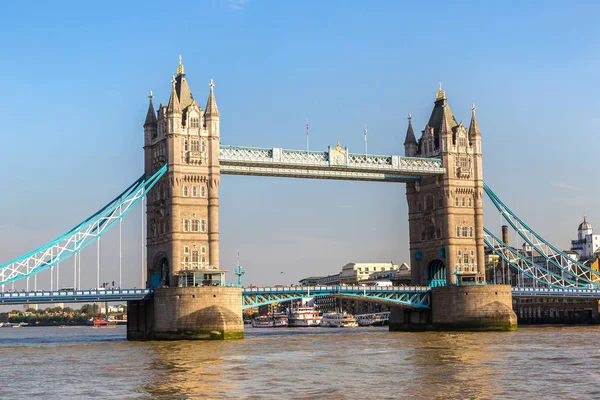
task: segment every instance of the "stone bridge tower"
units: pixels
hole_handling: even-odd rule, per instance
[[[150,92],[150,102],[144,126],[145,175],[149,177],[168,162],[168,171],[147,195],[147,274],[146,287],[153,288],[152,298],[128,302],[127,340],[220,339],[243,338],[242,303],[242,287],[224,287],[224,271],[219,268],[219,232],[218,219],[220,172],[219,162],[220,144],[220,116],[214,94],[214,84],[210,81],[208,98],[205,110],[196,102],[188,85],[180,57],[176,76],[172,78],[170,99],[167,106],[161,104],[155,112]]]
[[[485,269],[483,230],[483,207],[482,203],[483,187],[481,137],[473,105],[470,125],[468,129],[461,123],[457,122],[448,104],[445,93],[440,86],[429,121],[423,130],[418,142],[415,137],[410,118],[405,143],[405,155],[413,157],[440,157],[446,172],[445,176],[433,177],[424,177],[419,181],[407,183],[406,190],[409,212],[409,224],[412,282],[420,285],[441,286],[471,282],[483,282],[485,278]]]
[[[516,330],[516,316],[512,309],[512,289],[506,285],[486,285],[483,226],[483,184],[481,135],[476,119],[474,105],[469,128],[457,122],[448,104],[446,96],[440,85],[431,115],[418,141],[415,137],[410,116],[405,142],[405,155],[410,157],[441,158],[446,174],[436,177],[423,177],[418,181],[407,183],[406,190],[409,213],[409,231],[412,284],[431,286],[431,311],[423,311],[393,308],[390,319],[390,330],[425,330],[429,329],[472,330]]]
[[[160,104],[157,113],[154,109],[151,96],[144,127],[145,137],[145,172],[148,177],[168,162],[168,172],[148,195],[147,202],[147,287],[180,286],[197,286],[222,282],[224,274],[219,268],[218,190],[220,181],[219,160],[220,132],[220,116],[214,94],[212,79],[205,111],[195,100],[190,89],[180,59],[180,64],[171,82],[171,95],[167,106]]]

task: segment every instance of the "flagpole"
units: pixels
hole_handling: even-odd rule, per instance
[[[366,158],[368,154],[367,137],[367,128],[365,123],[364,133],[365,149],[365,156]]]
[[[306,138],[307,152],[309,149],[309,126],[308,119],[306,119]]]

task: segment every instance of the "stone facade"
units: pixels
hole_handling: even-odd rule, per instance
[[[178,286],[178,273],[183,270],[219,270],[219,257],[218,194],[220,179],[219,161],[220,141],[220,118],[211,81],[206,110],[202,109],[193,97],[181,63],[172,82],[171,95],[167,106],[160,104],[158,111],[154,110],[151,94],[144,130],[145,174],[151,176],[168,161],[168,171],[147,196],[147,287]]]
[[[485,278],[485,265],[483,235],[483,207],[482,202],[483,188],[481,136],[475,116],[475,108],[472,106],[472,117],[468,130],[462,123],[457,123],[447,102],[445,93],[440,87],[429,121],[422,132],[421,138],[417,141],[414,134],[410,117],[405,143],[405,155],[412,157],[441,157],[446,172],[444,176],[436,177],[423,177],[418,181],[407,183],[406,191],[409,213],[409,228],[412,280],[413,284],[439,286],[464,282],[482,282]]]

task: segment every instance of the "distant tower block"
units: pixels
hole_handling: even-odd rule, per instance
[[[145,172],[148,177],[168,162],[168,171],[147,196],[147,276],[146,287],[154,288],[154,300],[130,303],[128,338],[133,340],[144,339],[223,339],[243,337],[243,322],[241,316],[241,287],[224,287],[225,271],[219,267],[219,200],[220,168],[219,164],[220,142],[220,116],[214,93],[214,82],[210,79],[208,99],[205,110],[196,102],[188,85],[180,57],[176,75],[171,79],[171,93],[167,107],[160,103],[158,110],[154,110],[152,92],[144,127]]]

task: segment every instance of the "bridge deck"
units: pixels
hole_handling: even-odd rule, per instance
[[[441,175],[445,173],[441,160],[436,158],[415,158],[392,155],[371,155],[348,153],[347,149],[330,149],[326,151],[290,150],[279,148],[259,148],[228,146],[222,145],[220,149],[220,170],[222,174],[268,176],[326,179],[401,182],[417,180],[424,176],[432,176]]]
[[[243,288],[243,310],[271,303],[287,301],[310,297],[331,296],[420,308],[429,308],[431,287],[422,286],[364,287],[352,286],[320,286],[306,287],[252,287]],[[25,292],[0,292],[0,305],[52,303],[110,302],[147,299],[152,297],[152,289],[136,289],[92,290],[69,290],[49,291],[45,290]],[[593,298],[600,299],[600,289],[584,289],[526,288],[512,287],[513,297],[555,297],[578,298]]]

